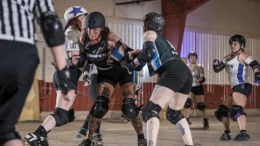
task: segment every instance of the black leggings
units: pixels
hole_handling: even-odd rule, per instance
[[[32,85],[36,69],[39,63],[38,53],[35,45],[29,45],[31,44],[9,41],[4,41],[0,40],[0,49],[1,47],[0,60],[1,63],[0,68],[1,73],[0,76],[0,135],[5,135],[3,134],[14,132],[15,130],[15,125],[17,122],[25,102],[27,96],[29,92]]]

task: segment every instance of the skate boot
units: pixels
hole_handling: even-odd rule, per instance
[[[146,139],[139,139],[138,142],[138,146],[147,146],[147,142]]]
[[[190,126],[192,123],[190,120],[190,118],[186,118],[187,121]]]
[[[209,129],[209,125],[208,120],[209,119],[205,118],[203,124],[203,128],[206,129],[204,130]]]
[[[92,144],[91,140],[87,139],[86,139],[82,140],[82,142],[77,146],[91,146],[91,142]]]
[[[102,135],[99,133],[94,133],[93,135],[92,146],[103,146]]]
[[[78,131],[78,135],[77,133],[76,138],[78,138],[78,139],[83,137],[84,135],[84,138],[87,134],[87,129],[86,129],[83,127],[81,127]]]
[[[250,137],[245,130],[241,130],[239,134],[233,139],[236,141],[246,141],[250,140]]]
[[[231,140],[231,135],[228,133],[222,133],[224,134],[220,137],[220,141],[227,141]]]
[[[25,140],[29,146],[39,146],[39,144],[42,146],[49,146],[48,141],[48,137],[46,136],[47,137],[41,136],[36,135],[38,134],[33,133],[29,133],[25,136]]]

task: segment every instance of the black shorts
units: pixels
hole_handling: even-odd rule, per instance
[[[184,94],[189,94],[191,90],[193,80],[192,79],[192,75],[190,70],[187,66],[182,60],[178,59],[174,59],[167,62],[161,67],[160,67],[158,71],[160,79],[159,80],[157,84],[168,88],[176,92]]]
[[[80,69],[76,68],[69,68],[71,78],[72,82],[76,85],[76,89],[75,91],[77,94],[77,88],[79,79],[82,73],[82,71]],[[55,90],[60,90],[60,88],[57,81],[57,71],[55,71],[53,75],[53,82]]]
[[[128,73],[128,72],[125,68],[119,67],[113,67],[110,69],[106,70],[102,70],[98,69],[97,83],[100,84],[98,83],[104,82],[108,83],[114,86],[115,87],[118,82],[120,85],[124,85],[124,84],[133,82],[133,75]]]
[[[16,124],[20,115],[26,99],[32,85],[37,67],[39,63],[39,59],[37,50],[35,45],[25,43],[10,41],[6,41],[0,40],[0,51],[1,49],[0,58],[1,63],[0,68],[1,72],[0,79],[0,136],[5,133],[14,132],[15,128],[15,124]]]
[[[193,93],[195,95],[204,95],[204,89],[202,85],[198,86],[195,86],[191,88],[191,93]]]
[[[236,92],[240,93],[246,96],[247,97],[249,97],[252,91],[252,84],[248,83],[244,83],[237,85],[231,89],[234,91],[231,93]]]

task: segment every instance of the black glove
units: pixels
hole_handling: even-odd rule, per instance
[[[84,75],[83,77],[83,81],[84,83],[88,82],[89,84],[89,78],[90,80],[89,75]]]
[[[200,77],[199,79],[199,83],[201,83],[201,84],[205,82],[206,81],[205,77]]]
[[[260,84],[260,72],[255,72],[254,75],[254,82],[258,84]]]
[[[136,66],[132,60],[129,64],[127,64],[125,68],[129,71],[127,72],[131,72],[135,71],[136,67]]]
[[[76,85],[74,84],[70,78],[70,73],[67,67],[66,67],[61,70],[57,70],[57,78],[58,84],[63,94],[66,94],[70,91],[69,90],[75,89],[74,90],[76,89]]]
[[[225,66],[223,62],[216,59],[213,61],[213,66],[214,72],[218,72],[222,71]]]

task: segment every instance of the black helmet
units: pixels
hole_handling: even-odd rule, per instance
[[[105,18],[103,14],[99,12],[93,12],[89,14],[86,19],[86,23],[85,23],[87,28],[101,28],[105,27]]]
[[[152,13],[149,13],[145,15],[143,21],[144,21],[144,25],[145,23],[148,27],[149,28],[150,28],[159,32],[161,32],[164,27],[165,23],[165,21],[163,17],[161,15],[154,12],[150,12]]]
[[[197,59],[197,53],[194,51],[190,51],[188,54],[188,60],[191,56],[195,56]]]
[[[246,44],[246,40],[245,39],[242,35],[236,34],[237,35],[233,35],[229,40],[229,43],[231,46],[232,42],[237,42],[241,45],[241,49],[243,49],[244,48]],[[242,46],[243,44],[243,48]]]

